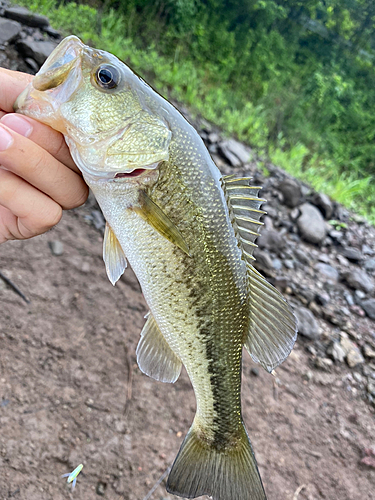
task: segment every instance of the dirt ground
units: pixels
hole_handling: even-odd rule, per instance
[[[33,500],[93,499],[102,496],[109,500],[142,500],[173,460],[194,416],[195,399],[186,373],[173,385],[159,383],[141,373],[136,364],[135,351],[147,308],[132,270],[128,269],[116,287],[112,287],[106,276],[102,258],[102,235],[88,222],[91,208],[87,206],[65,214],[61,224],[47,234],[29,241],[8,243],[0,247],[0,270],[23,290],[31,301],[28,305],[0,279],[0,499]],[[330,374],[310,367],[306,340],[298,340],[294,350],[286,362],[278,368],[276,379],[259,368],[259,375],[253,373],[256,366],[244,353],[243,386],[243,405],[244,419],[253,444],[269,500],[369,500],[375,498],[375,469],[360,463],[365,449],[375,445],[374,409],[347,386],[347,368],[343,365],[335,366]],[[73,494],[61,475],[74,469],[80,463],[85,464]],[[167,494],[164,480],[150,497],[154,500],[177,498]],[[55,239],[64,244],[63,254],[57,257],[51,253],[49,242]]]

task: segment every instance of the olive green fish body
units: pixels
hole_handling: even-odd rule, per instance
[[[124,271],[128,260],[136,274],[150,310],[137,349],[137,361],[142,371],[160,381],[175,382],[184,364],[194,389],[197,403],[196,416],[171,470],[167,485],[169,492],[188,498],[208,494],[216,500],[265,500],[265,494],[248,437],[241,418],[241,362],[243,344],[255,360],[270,371],[286,358],[293,346],[296,336],[295,318],[283,298],[252,266],[252,254],[260,223],[262,199],[258,197],[259,187],[251,186],[246,178],[222,177],[199,136],[174,107],[157,94],[125,65],[109,53],[87,47],[75,37],[68,37],[55,49],[31,84],[17,99],[16,110],[50,125],[64,134],[72,155],[100,204],[107,222],[103,247],[103,258],[109,279],[114,285]]]
[[[170,159],[161,166],[158,179],[149,189],[149,193],[155,203],[162,207],[171,220],[177,224],[189,248],[190,255],[186,254],[159,234],[130,208],[121,213],[121,200],[123,192],[108,194],[108,184],[102,187],[100,182],[91,185],[107,219],[139,280],[148,305],[161,331],[172,349],[178,356],[186,368],[193,385],[197,400],[197,419],[207,440],[224,442],[241,425],[240,390],[240,372],[243,343],[249,320],[246,286],[246,270],[233,229],[228,222],[229,215],[218,175],[214,178],[209,169],[216,171],[208,154],[194,153],[201,140],[193,133],[185,139],[186,150],[192,147],[193,154],[188,154],[172,141]],[[172,137],[180,137],[174,131],[172,126]],[[137,188],[135,184],[135,200]]]

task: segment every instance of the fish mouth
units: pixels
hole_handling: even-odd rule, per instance
[[[143,174],[147,169],[145,168],[138,168],[140,169],[136,169],[131,172],[125,173],[120,172],[115,174],[114,179],[121,178],[128,178],[137,177]]]
[[[151,173],[151,172],[156,170],[163,161],[153,163],[153,164],[143,166],[138,168],[136,167],[131,170],[124,172],[107,172],[94,169],[87,166],[81,159],[78,155],[72,155],[75,161],[84,176],[92,181],[113,181],[120,180],[133,179],[139,177],[147,172]]]

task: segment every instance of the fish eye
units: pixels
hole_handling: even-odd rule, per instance
[[[106,89],[112,89],[117,87],[119,83],[120,79],[120,74],[118,70],[114,66],[106,65],[100,65],[96,71],[95,75],[95,79],[97,83],[101,88]]]

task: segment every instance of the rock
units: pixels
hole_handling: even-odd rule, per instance
[[[354,305],[354,301],[353,297],[350,293],[350,292],[346,290],[343,295],[348,305],[350,306]]]
[[[290,179],[286,179],[278,185],[278,190],[282,193],[285,206],[292,208],[296,207],[300,203],[302,192],[301,194],[301,189],[300,185],[296,180]]]
[[[49,36],[58,40],[62,38],[62,36],[60,32],[50,26],[46,26],[48,27],[43,27],[43,31],[49,35]]]
[[[276,258],[275,257],[272,261],[273,265],[273,268],[277,271],[281,270],[282,268],[282,261],[280,259]]]
[[[337,254],[336,256],[337,260],[342,267],[346,268],[350,268],[350,264],[348,260],[343,256],[341,254]]]
[[[349,366],[350,367],[352,368],[360,364],[364,363],[364,358],[358,348],[356,348],[349,352],[346,359]]]
[[[319,262],[322,262],[328,264],[330,263],[330,259],[328,255],[326,254],[321,253],[318,258]]]
[[[313,198],[313,203],[319,208],[323,215],[327,220],[331,219],[333,212],[333,205],[331,199],[326,195],[322,193],[317,193]]]
[[[218,134],[214,132],[213,132],[208,135],[208,140],[211,144],[219,142],[219,138],[220,139]]]
[[[339,278],[339,272],[333,266],[324,263],[318,262],[314,267],[314,268],[324,279],[324,281],[328,281],[332,283],[337,283]]]
[[[363,382],[363,378],[361,374],[357,372],[354,372],[353,375],[354,378],[358,384],[362,384]]]
[[[273,280],[272,282],[273,284],[279,291],[284,292],[285,292],[288,287],[290,281],[287,277],[283,276],[276,276]]]
[[[25,58],[25,61],[29,67],[33,70],[34,73],[38,72],[39,68],[39,66],[34,59],[33,59],[29,57]]]
[[[11,42],[18,36],[22,28],[21,24],[17,22],[5,19],[0,18],[0,44],[3,44]]]
[[[294,250],[295,257],[303,264],[308,265],[310,264],[310,260],[308,255],[307,255],[305,251],[302,250],[297,248],[297,249]]]
[[[372,347],[367,344],[365,344],[363,348],[363,352],[365,356],[366,357],[371,359],[375,358],[375,351]]]
[[[360,269],[354,269],[348,273],[344,275],[344,277],[349,286],[357,290],[361,290],[367,293],[371,293],[374,289],[374,282],[366,272]]]
[[[330,297],[328,293],[324,292],[320,292],[322,293],[318,293],[315,297],[315,299],[317,303],[323,306],[327,305],[330,301]]]
[[[49,241],[48,244],[53,255],[58,256],[62,255],[64,251],[63,243],[57,240],[53,241]]]
[[[304,307],[298,307],[294,312],[297,318],[298,326],[298,331],[301,335],[306,337],[310,339],[317,339],[320,335],[320,331],[319,326],[317,322],[313,313],[308,309]]]
[[[297,219],[297,225],[301,235],[305,240],[311,243],[318,244],[324,240],[326,236],[326,227],[325,222],[319,210],[315,207],[308,203],[304,203],[300,208],[301,212],[301,216]]]
[[[342,241],[344,237],[344,233],[343,232],[338,230],[333,229],[329,231],[329,236],[335,241],[340,242]]]
[[[104,233],[106,222],[103,215],[101,211],[94,208],[91,212],[90,216],[89,216],[93,224],[96,229]]]
[[[363,257],[361,252],[357,248],[351,247],[347,247],[341,250],[341,254],[345,257],[350,261],[355,262],[359,262]]]
[[[49,26],[49,21],[47,17],[31,12],[27,9],[23,7],[16,6],[14,7],[6,8],[4,12],[4,17],[18,21],[26,26],[43,28]]]
[[[363,317],[365,316],[365,313],[363,309],[358,305],[352,305],[354,306],[350,306],[350,311],[358,316]]]
[[[373,382],[368,382],[367,387],[367,392],[374,397],[375,397],[375,383]]]
[[[356,344],[353,343],[343,331],[340,335],[340,345],[346,354],[346,360],[349,366],[352,368],[360,364],[364,363],[365,360]]]
[[[309,370],[305,372],[303,376],[303,379],[307,381],[311,381],[313,378],[313,372],[310,370]]]
[[[257,241],[259,248],[264,249],[277,253],[285,247],[285,239],[278,231],[271,229],[264,229],[258,238]]]
[[[362,247],[362,253],[365,255],[373,256],[375,253],[375,252],[372,248],[365,244]]]
[[[361,300],[365,299],[366,295],[362,290],[360,290],[356,289],[354,294],[357,302],[358,304]]]
[[[249,162],[251,154],[251,149],[245,146],[241,143],[233,139],[230,139],[219,143],[219,148],[222,154],[228,161],[233,167],[238,167]]]
[[[369,317],[374,320],[375,320],[375,299],[373,298],[361,302],[361,306],[367,315]]]
[[[96,488],[96,493],[101,496],[103,496],[105,495],[106,487],[106,483],[100,482],[98,482]]]
[[[360,463],[361,463],[367,466],[375,468],[375,446],[367,448],[366,449],[365,447],[363,451],[365,456],[361,459]]]
[[[341,362],[343,362],[345,358],[347,353],[346,352],[338,341],[335,341],[329,346],[326,353],[336,361]]]
[[[29,36],[24,39],[17,42],[16,44],[17,50],[19,50],[24,57],[29,57],[33,59],[41,66],[45,61],[52,51],[56,48],[57,44],[56,42],[48,41],[36,41],[31,37]]]
[[[300,212],[298,208],[294,208],[290,213],[289,215],[290,219],[294,222],[297,220],[300,215]]]
[[[325,371],[330,371],[333,365],[333,361],[331,359],[327,358],[325,358],[317,357],[314,363],[316,367]]]
[[[315,295],[314,291],[310,288],[305,287],[301,287],[301,288],[298,295],[297,295],[299,299],[300,299],[302,303],[307,304],[313,301],[315,297]]]
[[[295,261],[292,259],[287,259],[283,261],[284,265],[287,269],[294,269],[295,267]]]
[[[367,260],[364,264],[364,268],[366,271],[371,273],[371,272],[375,271],[375,258],[374,258]]]
[[[254,256],[256,260],[256,265],[257,269],[259,267],[264,270],[271,270],[274,268],[272,259],[268,253],[269,252],[258,250],[260,249],[256,249],[255,253],[254,251]]]

